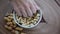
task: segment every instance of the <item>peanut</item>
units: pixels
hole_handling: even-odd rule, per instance
[[[9,17],[4,17],[5,20],[9,22],[13,19],[11,19],[7,18]]]
[[[7,25],[12,25],[12,22],[7,22]]]
[[[12,27],[10,27],[6,25],[5,24],[5,28],[9,30],[12,30]]]
[[[23,33],[20,34],[27,34],[25,33],[21,32]]]
[[[14,29],[21,31],[23,30],[23,28],[17,27]]]
[[[13,16],[8,16],[8,18],[13,19]]]
[[[15,34],[19,34],[19,31],[15,31]]]

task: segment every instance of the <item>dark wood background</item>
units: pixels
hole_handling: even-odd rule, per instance
[[[40,7],[43,13],[43,16],[45,20],[47,23],[48,24],[42,23],[38,23],[40,24],[36,27],[32,29],[25,29],[24,31],[28,34],[60,34],[60,8],[57,3],[53,0],[35,0],[36,2]],[[5,23],[3,18],[7,12],[7,11],[11,11],[11,6],[8,0],[0,0],[0,34],[12,34],[12,33],[4,28]]]

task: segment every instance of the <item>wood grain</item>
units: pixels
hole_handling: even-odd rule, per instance
[[[30,29],[25,29],[24,32],[26,32],[28,34],[59,34],[60,29],[59,25],[60,27],[60,8],[56,3],[54,0],[35,0],[37,4],[38,4],[41,9],[42,10],[44,19],[48,22],[47,24],[43,23],[39,23],[39,25],[34,28]],[[3,18],[5,15],[7,11],[11,11],[11,6],[7,0],[0,0],[0,34],[12,34],[12,33],[4,28],[5,23]]]

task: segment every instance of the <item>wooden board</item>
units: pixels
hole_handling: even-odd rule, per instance
[[[40,24],[36,27],[31,29],[25,29],[24,31],[28,34],[59,34],[60,32],[60,26],[59,28],[60,24],[60,8],[54,0],[35,0],[37,4],[38,4],[41,9],[42,10],[44,19],[46,20],[47,24],[43,23],[38,23]],[[11,11],[11,6],[8,1],[9,0],[0,0],[0,34],[12,34],[12,33],[4,28],[5,23],[3,18],[5,15],[7,11]]]

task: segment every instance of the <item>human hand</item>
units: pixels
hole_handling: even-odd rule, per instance
[[[17,13],[19,16],[27,17],[29,17],[27,16],[32,17],[35,12],[36,14],[36,10],[39,10],[40,9],[37,5],[34,0],[12,0],[11,3],[14,9]]]

